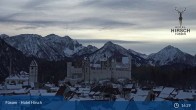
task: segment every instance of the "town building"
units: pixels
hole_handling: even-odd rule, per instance
[[[38,88],[38,65],[36,61],[34,60],[33,60],[30,65],[29,68],[29,73],[22,71],[18,74],[13,74],[9,73],[11,74],[5,79],[5,83],[6,89],[21,89],[22,87],[26,87],[28,86],[36,88]]]
[[[97,63],[91,63],[89,59],[90,58],[85,57],[82,62],[82,66],[80,67],[76,67],[72,65],[72,62],[68,62],[67,65],[67,76],[65,79],[65,81],[69,81],[71,83],[75,83],[81,81],[88,82],[88,83],[92,82],[101,81],[99,80],[109,79],[113,80],[121,78],[128,79],[130,80],[131,78],[131,58],[130,56],[128,57],[122,57],[120,62],[118,61],[114,58],[110,58],[104,57]]]

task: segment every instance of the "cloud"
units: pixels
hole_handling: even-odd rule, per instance
[[[58,26],[64,28],[68,25],[70,29],[94,28],[103,29],[108,28],[106,29],[121,28],[139,29],[160,28],[164,28],[168,26],[172,22],[176,22],[179,16],[174,12],[174,7],[180,3],[176,2],[167,0],[162,0],[158,1],[154,0],[72,0],[74,1],[66,0],[57,0],[59,1],[51,0],[27,0],[15,1],[7,0],[9,1],[2,0],[0,6],[3,11],[0,11],[0,23],[14,23],[18,25],[21,23],[23,25],[25,24],[35,26]],[[182,3],[186,5],[184,6],[189,6],[186,13],[185,20],[193,20],[196,18],[194,8],[190,3],[195,1],[191,0],[187,3]],[[14,11],[10,10],[12,7]],[[18,4],[15,7],[14,4]],[[182,0],[178,1],[181,2]]]
[[[77,39],[78,42],[83,43],[89,44],[92,43],[98,43],[103,44],[109,41],[110,41],[117,44],[128,44],[132,43],[133,44],[143,43],[147,43],[148,42],[140,41],[132,41],[118,40],[104,39]]]

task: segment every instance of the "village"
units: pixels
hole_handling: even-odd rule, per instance
[[[49,97],[58,96],[62,97],[61,101],[93,101],[115,101],[113,102],[120,101],[143,101],[159,102],[164,101],[196,101],[196,90],[192,89],[184,89],[171,87],[157,86],[153,84],[149,83],[142,85],[135,81],[131,79],[131,62],[130,57],[124,57],[120,63],[115,61],[115,59],[101,59],[101,63],[94,65],[90,64],[89,59],[85,58],[83,61],[83,66],[80,68],[72,66],[72,63],[70,62],[67,63],[67,76],[64,80],[60,81],[58,85],[51,83],[47,83],[43,84],[42,83],[43,87],[39,88],[38,75],[38,64],[34,59],[29,66],[29,73],[22,71],[18,74],[12,74],[6,78],[4,83],[0,85],[0,93],[1,101],[6,100],[1,97],[12,96],[36,96],[45,97],[43,96]],[[42,106],[46,109],[51,107],[53,103],[48,103]],[[103,76],[99,76],[98,72],[99,73]]]

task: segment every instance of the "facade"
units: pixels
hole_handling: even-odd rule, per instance
[[[84,60],[82,62],[82,67],[79,68],[77,67],[72,66],[72,63],[70,62],[67,63],[67,77],[64,79],[67,81],[75,82],[84,80],[86,82],[95,82],[100,80],[109,79],[118,79],[120,78],[131,79],[131,57],[122,57],[122,58],[121,62],[117,62],[116,59],[110,59],[105,57],[101,59],[100,60],[98,64],[91,64],[89,58],[84,58]]]

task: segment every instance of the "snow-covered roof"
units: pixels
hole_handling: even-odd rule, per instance
[[[178,94],[177,94],[175,98],[180,99],[192,99],[193,97],[193,93],[189,92],[183,92],[183,90],[180,90]]]
[[[138,89],[137,88],[137,92],[138,93],[134,94],[133,93],[134,101],[145,101],[145,100],[147,96],[149,91]]]
[[[161,86],[159,87],[157,87],[152,90],[154,91],[162,91],[163,89],[163,87]]]
[[[9,94],[15,92],[12,90],[0,90],[0,94]]]
[[[11,85],[7,84],[6,87],[7,89],[11,90],[22,89],[22,84]]]
[[[27,82],[26,80],[24,83],[23,81],[23,86],[28,86],[29,84],[28,80]]]
[[[137,91],[136,95],[146,95],[147,96],[149,91],[145,90],[137,89]]]
[[[59,87],[53,87],[49,89],[53,91],[58,91],[59,89]]]
[[[112,84],[112,87],[115,88],[119,88],[121,86],[118,84]]]
[[[54,84],[50,84],[48,83],[43,86],[47,87],[51,87],[50,88],[54,87]]]
[[[88,94],[90,95],[94,95],[95,93],[96,92],[92,91]]]
[[[26,89],[20,89],[18,90],[14,90],[14,93],[19,94],[23,94],[27,93]]]
[[[124,89],[125,88],[133,88],[133,84],[129,84],[125,85]]]
[[[99,91],[95,93],[95,95],[99,95],[101,92],[100,93]]]
[[[15,75],[11,75],[4,80],[28,80],[29,78],[27,76]]]
[[[76,90],[77,93],[82,93],[86,94],[90,92],[90,88],[79,88],[77,92]]]
[[[161,92],[161,94],[168,94],[172,93],[175,89],[170,87],[165,87]]]
[[[165,87],[161,92],[159,96],[159,97],[163,98],[167,98],[175,89],[170,87]]]

